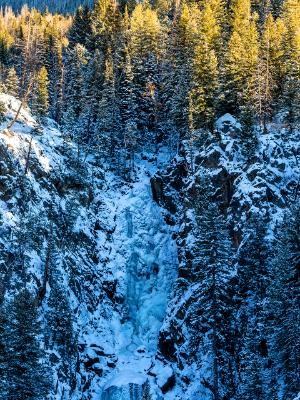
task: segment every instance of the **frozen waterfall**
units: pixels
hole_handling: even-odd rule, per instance
[[[141,400],[143,393],[143,385],[150,376],[146,374],[150,368],[157,349],[158,335],[163,322],[168,299],[176,275],[177,265],[177,251],[175,243],[172,237],[172,230],[165,222],[160,208],[153,200],[148,177],[134,184],[133,189],[120,199],[116,213],[116,229],[113,237],[114,247],[117,254],[115,258],[118,272],[123,271],[122,276],[123,291],[125,296],[124,307],[124,317],[122,323],[117,324],[117,331],[113,334],[118,338],[115,351],[118,357],[117,367],[112,376],[106,383],[102,396],[102,400]]]

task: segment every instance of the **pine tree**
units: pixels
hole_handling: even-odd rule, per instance
[[[193,303],[188,312],[191,323],[195,330],[194,334],[196,338],[200,336],[202,358],[209,359],[207,369],[211,375],[203,380],[202,384],[210,390],[214,399],[221,399],[221,393],[225,391],[229,393],[234,390],[229,383],[232,379],[230,368],[231,358],[229,350],[233,339],[231,326],[232,290],[231,282],[234,272],[230,257],[231,253],[231,245],[228,232],[224,218],[220,213],[216,204],[211,201],[213,194],[213,189],[206,185],[205,179],[198,188],[197,199],[201,199],[196,206],[197,235],[195,241],[192,267],[193,281],[201,283],[192,296]]]
[[[6,108],[4,103],[0,101],[0,123],[2,123],[3,122],[5,118]]]
[[[49,85],[48,72],[45,66],[43,66],[38,72],[36,79],[35,91],[33,103],[33,108],[39,117],[46,117],[48,113],[49,105],[49,90],[48,92]]]
[[[215,117],[216,103],[219,87],[219,81],[218,77],[219,73],[218,66],[217,54],[220,48],[220,37],[221,33],[217,17],[214,13],[211,3],[207,1],[201,14],[200,30],[199,35],[199,42],[195,49],[195,55],[193,61],[193,74],[191,99],[193,118],[196,130],[202,127],[207,127],[213,130],[214,118]]]
[[[108,49],[114,49],[116,42],[120,29],[121,23],[121,19],[117,4],[114,0],[96,0],[93,9],[91,13],[91,35],[88,42],[87,47],[92,50],[98,49],[100,51],[105,55]]]
[[[104,79],[101,99],[99,104],[98,117],[96,124],[96,130],[98,147],[101,153],[108,157],[114,157],[115,154],[118,132],[121,130],[119,105],[116,92],[115,81],[115,74],[113,61],[111,53],[109,53],[105,65]]]
[[[145,132],[152,130],[155,123],[158,119],[159,87],[158,66],[159,40],[161,32],[161,26],[156,11],[152,10],[147,3],[137,5],[132,14],[130,22],[130,44],[129,48],[134,77],[134,89],[136,94],[139,119],[139,129]]]
[[[61,356],[61,360],[60,371],[61,369],[60,379],[68,383],[72,388],[76,382],[76,364],[78,355],[77,344],[77,338],[74,331],[72,311],[68,300],[64,292],[60,286],[62,282],[59,282],[58,274],[54,266],[51,267],[50,280],[51,289],[48,304],[49,309],[46,318],[47,323],[46,328],[46,339],[47,347],[58,352]]]
[[[14,41],[13,37],[12,36],[8,30],[1,26],[0,31],[0,63],[6,66],[8,66],[10,61],[11,55],[11,48]]]
[[[102,53],[97,49],[89,61],[84,75],[83,92],[84,103],[80,119],[80,123],[83,134],[82,138],[88,143],[95,145],[97,142],[97,125],[99,106],[102,96],[104,76],[105,60]]]
[[[51,388],[51,379],[49,375],[49,367],[45,364],[46,355],[40,345],[38,339],[41,329],[38,319],[37,311],[33,297],[29,291],[25,289],[18,293],[12,301],[7,306],[6,310],[8,317],[2,324],[1,328],[3,333],[2,340],[2,355],[4,362],[4,374],[7,374],[5,380],[1,379],[0,390],[1,398],[8,400],[42,400],[46,398]]]
[[[283,75],[281,59],[282,57],[282,43],[284,26],[281,20],[279,18],[276,22],[271,13],[267,17],[264,25],[260,49],[260,54],[257,75],[257,84],[258,104],[257,111],[260,117],[260,124],[265,132],[267,129],[267,124],[271,119],[276,108],[279,93],[281,89]]]
[[[299,0],[286,0],[283,7],[283,19],[286,29],[283,40],[283,45],[284,53],[283,57],[284,67],[284,77],[283,90],[281,104],[282,109],[286,109],[287,113],[286,119],[289,124],[291,131],[294,127],[294,125],[300,121],[300,30],[299,26],[300,10],[300,4]]]
[[[8,374],[9,376],[8,362],[9,360],[7,356],[7,332],[9,325],[9,311],[6,303],[2,303],[0,307],[0,374],[1,378],[0,383],[0,394],[2,399],[8,400]],[[0,300],[3,301],[3,299]]]
[[[91,33],[91,12],[88,6],[84,5],[79,7],[76,11],[71,27],[68,34],[69,44],[70,48],[74,48],[78,44],[83,45],[81,46],[87,47],[88,43]]]
[[[12,68],[9,68],[5,82],[5,86],[7,93],[13,96],[18,97],[19,91],[19,79],[17,75],[16,71],[14,67],[10,67]]]
[[[79,140],[81,140],[82,131],[80,124],[80,118],[83,108],[82,98],[84,93],[84,87],[85,67],[87,63],[87,56],[85,48],[78,44],[68,52],[65,76],[64,89],[64,108],[65,110],[63,120],[64,128],[66,132],[74,136]]]
[[[64,75],[63,52],[63,44],[60,38],[55,35],[51,34],[49,38],[48,45],[48,55],[47,66],[49,78],[49,115],[60,124],[62,122],[63,110],[63,85]]]
[[[120,92],[120,111],[122,122],[122,127],[123,137],[119,144],[120,148],[119,154],[120,158],[119,164],[125,164],[130,163],[129,170],[132,169],[135,150],[139,139],[139,134],[137,126],[138,116],[138,112],[137,99],[134,80],[133,68],[129,51],[125,48],[125,58],[122,79],[121,77]],[[124,148],[124,158],[120,153]]]
[[[266,328],[268,319],[268,314],[266,311],[266,291],[270,283],[270,277],[268,265],[268,257],[270,254],[270,249],[266,239],[266,226],[263,220],[258,217],[252,216],[249,220],[246,229],[245,238],[239,249],[238,258],[238,297],[240,302],[239,307],[239,353],[239,369],[241,378],[241,382],[238,394],[241,398],[257,400],[268,398],[268,385],[270,377],[268,373],[269,355],[269,345],[267,332]]]
[[[188,128],[189,100],[189,93],[191,85],[191,71],[192,63],[189,61],[191,56],[189,53],[190,49],[187,45],[186,40],[186,30],[185,26],[187,17],[184,14],[185,6],[184,4],[181,16],[177,16],[174,22],[166,47],[165,59],[161,69],[161,78],[163,114],[165,119],[166,129],[170,136],[170,142],[173,148],[178,149],[180,137],[186,137]]]
[[[268,300],[268,312],[272,317],[268,326],[270,346],[270,351],[274,364],[273,373],[277,392],[283,391],[283,398],[287,399],[296,397],[298,390],[300,355],[300,316],[300,289],[299,269],[300,253],[299,240],[300,236],[299,225],[300,217],[299,212],[295,206],[292,212],[286,215],[282,225],[278,228],[274,250],[275,257],[270,258],[270,284],[267,290]],[[278,383],[284,381],[284,386]]]
[[[258,60],[258,34],[256,26],[257,17],[251,13],[251,7],[250,0],[237,0],[234,5],[232,10],[233,14],[232,27],[232,31],[228,45],[228,49],[225,64],[225,81],[224,94],[226,102],[226,107],[229,112],[239,113],[244,124],[245,136],[245,140],[249,141],[253,140],[253,138],[251,130],[255,114],[254,101],[256,94],[256,87],[255,82]]]

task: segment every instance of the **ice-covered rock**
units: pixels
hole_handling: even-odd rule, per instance
[[[143,395],[143,388],[146,378],[143,376],[133,371],[128,370],[121,372],[115,376],[106,384],[102,395],[101,400],[141,400]]]

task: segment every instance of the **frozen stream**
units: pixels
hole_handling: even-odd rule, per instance
[[[175,243],[172,238],[172,231],[163,218],[160,207],[153,200],[148,176],[135,184],[129,192],[118,200],[116,214],[116,228],[112,239],[115,253],[115,272],[119,277],[120,287],[125,296],[123,315],[123,320],[114,324],[115,353],[118,357],[117,368],[105,384],[102,400],[138,400],[142,398],[142,386],[148,377],[147,372],[151,366],[157,347],[158,336],[164,317],[168,300],[173,282],[176,276],[177,264],[177,252]]]

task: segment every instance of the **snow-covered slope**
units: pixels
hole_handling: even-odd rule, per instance
[[[258,281],[259,277],[255,275],[255,251],[260,252],[264,245],[270,253],[263,255],[265,261],[277,255],[272,253],[275,239],[283,229],[282,222],[299,199],[300,166],[299,162],[300,148],[300,133],[296,130],[291,133],[288,127],[281,122],[268,125],[268,133],[257,132],[257,150],[251,156],[244,147],[241,126],[235,118],[227,113],[216,122],[217,132],[215,136],[208,134],[202,140],[202,144],[191,150],[191,144],[187,142],[183,143],[180,153],[165,171],[156,174],[152,180],[154,196],[161,206],[170,211],[169,217],[178,227],[177,241],[179,262],[178,277],[176,281],[174,298],[169,304],[164,324],[160,334],[159,347],[165,358],[178,367],[175,372],[177,379],[178,388],[185,387],[185,391],[178,390],[178,398],[191,399],[212,399],[212,390],[210,384],[213,380],[211,352],[200,324],[195,327],[192,323],[196,309],[201,310],[201,304],[197,304],[199,289],[205,282],[199,282],[193,266],[197,257],[197,241],[199,237],[196,215],[199,220],[206,212],[207,203],[201,201],[211,191],[210,202],[216,205],[215,217],[222,214],[227,226],[232,243],[229,262],[233,264],[240,274],[243,269],[240,265],[242,257],[247,257],[247,263],[253,271],[252,276]],[[278,391],[278,399],[287,397],[281,397],[282,382],[270,383],[274,377],[279,366],[272,362],[270,354],[269,366],[263,371],[264,383],[270,390]],[[225,398],[236,399],[246,398],[244,394],[234,394],[234,383],[220,384],[220,391]],[[232,304],[239,298],[239,276],[232,278]],[[237,354],[242,351],[238,341],[238,327],[231,348],[237,347]],[[238,317],[243,313],[237,310],[231,324],[239,325]],[[239,372],[239,379],[243,382],[243,368],[237,363],[236,367]],[[262,337],[270,327],[262,327],[262,333],[255,334]],[[253,240],[253,246],[242,255],[250,242],[249,238]],[[238,390],[247,386],[245,382],[239,384]],[[260,379],[259,371],[255,370],[255,379]],[[268,351],[276,351],[279,356],[279,350],[272,350],[272,342]],[[258,236],[259,232],[260,226],[263,232],[262,236]],[[255,322],[258,314],[250,317]],[[227,328],[227,333],[232,329],[232,325]],[[250,293],[256,289],[250,286]],[[229,379],[229,371],[224,379]],[[206,267],[200,264],[199,269]],[[246,363],[245,370],[249,367]]]

